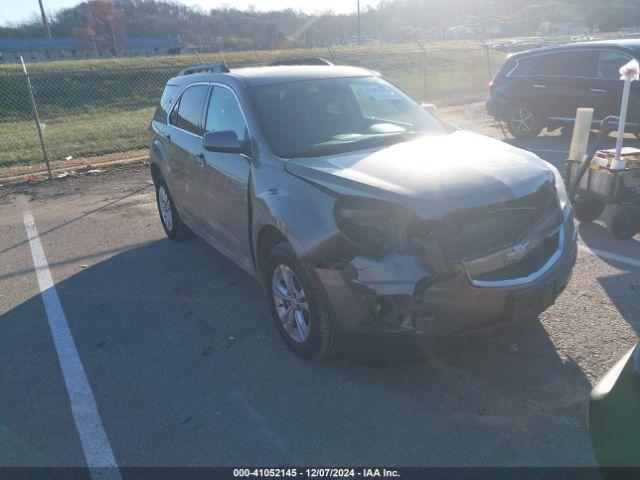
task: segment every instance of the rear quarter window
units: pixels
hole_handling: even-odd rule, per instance
[[[174,93],[178,90],[178,85],[171,84],[167,84],[164,90],[154,116],[154,121],[164,122],[168,114],[169,107],[170,107],[172,102]]]
[[[512,76],[528,76],[536,74],[536,69],[538,57],[526,57],[519,59],[516,63],[516,67],[511,73]]]
[[[160,100],[160,105],[164,110],[168,110],[169,105],[171,102],[173,94],[177,91],[178,85],[167,84],[164,90]]]

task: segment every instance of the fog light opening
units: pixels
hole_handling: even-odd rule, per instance
[[[373,315],[376,320],[382,320],[393,310],[391,303],[386,298],[382,297],[378,297],[373,300],[371,307],[371,310]]]

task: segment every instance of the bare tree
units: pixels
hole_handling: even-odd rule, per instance
[[[92,42],[95,50],[99,47],[105,47],[109,49],[114,56],[118,56],[124,32],[123,19],[123,14],[120,8],[110,0],[90,0],[82,5],[84,8],[87,22],[85,26],[74,30],[74,35]]]
[[[73,28],[73,35],[86,41],[87,42],[91,43],[93,49],[97,56],[98,50],[96,37],[96,33],[93,28],[89,25],[81,28]]]

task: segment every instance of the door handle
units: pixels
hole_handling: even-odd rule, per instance
[[[198,158],[198,162],[202,168],[203,167],[206,165],[206,161],[204,153],[200,153],[196,155],[197,160]]]
[[[596,88],[592,88],[588,91],[595,93],[607,93],[607,90],[603,89]]]
[[[546,85],[538,84],[534,84],[533,87],[539,89],[546,89],[547,87]]]
[[[160,135],[163,139],[164,138],[167,143],[171,143],[171,138],[170,134],[161,132]]]

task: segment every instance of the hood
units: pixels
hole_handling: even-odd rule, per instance
[[[464,131],[458,131],[449,134],[428,136],[378,149],[363,150],[330,156],[299,159],[292,159],[286,162],[285,168],[288,172],[339,194],[373,197],[404,206],[423,218],[436,220],[453,211],[493,204],[515,199],[535,192],[546,182],[554,182],[554,176],[548,164],[535,155],[492,138]]]

